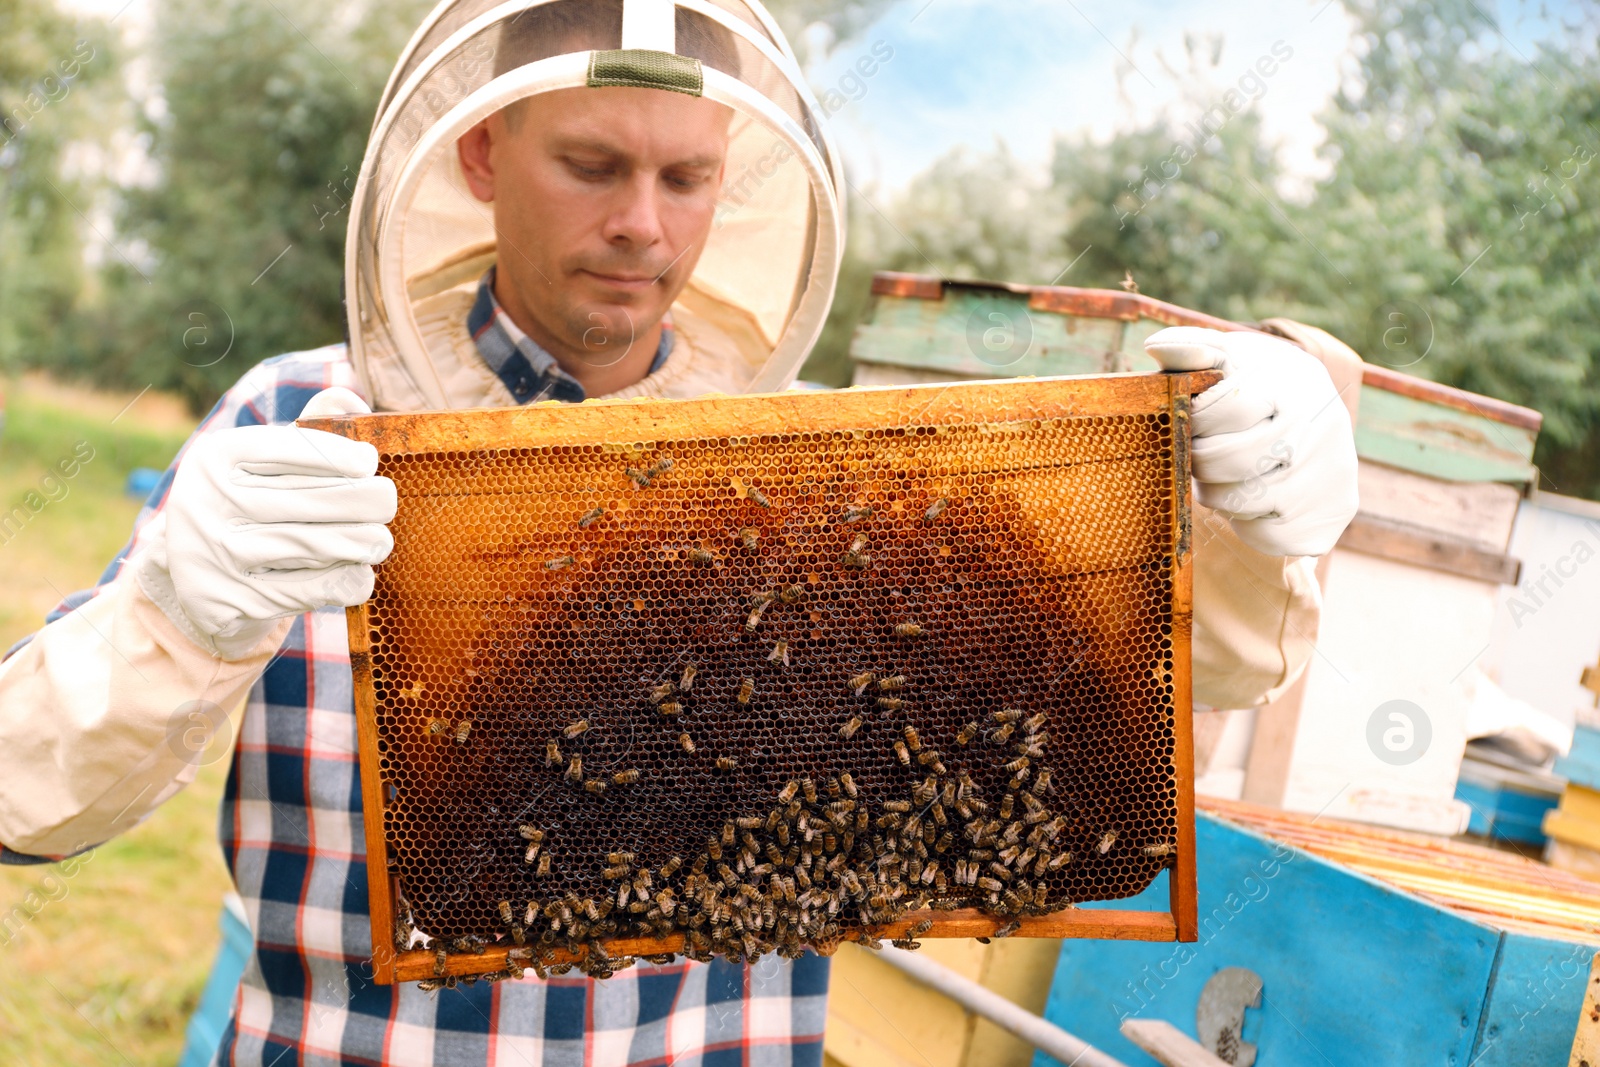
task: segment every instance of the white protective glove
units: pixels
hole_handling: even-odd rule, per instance
[[[1281,338],[1254,332],[1225,332],[1207,328],[1181,326],[1162,329],[1145,340],[1145,349],[1167,371],[1222,370],[1224,379],[1193,399],[1191,465],[1200,503],[1228,517],[1239,538],[1249,546],[1270,556],[1318,556],[1330,551],[1357,511],[1357,458],[1349,415],[1326,370],[1315,357]]]
[[[385,526],[397,512],[393,481],[375,474],[379,457],[373,445],[289,424],[230,428],[198,437],[182,460],[147,551],[141,553],[135,574],[144,591],[196,645],[226,660],[243,658],[264,640],[279,619],[322,607],[358,605],[372,594],[375,565],[391,552],[394,540]],[[369,413],[367,404],[346,388],[330,388],[315,395],[304,408],[301,418]]]

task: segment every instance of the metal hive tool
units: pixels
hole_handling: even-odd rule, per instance
[[[367,604],[350,609],[377,977],[382,982],[579,967],[602,977],[637,956],[828,952],[844,938],[1016,935],[1194,938],[1192,763],[1189,744],[1188,401],[1214,374],[1113,376],[431,414],[340,417],[307,424],[374,443],[399,493],[394,549]],[[1073,908],[1137,895],[1165,868],[1173,870],[1171,914]]]

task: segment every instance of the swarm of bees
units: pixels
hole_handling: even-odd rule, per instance
[[[504,970],[481,976],[486,981],[562,974],[574,967],[595,978],[609,977],[637,960],[606,952],[605,940],[685,935],[683,956],[749,961],[770,952],[794,959],[809,947],[828,954],[845,938],[877,947],[879,932],[918,911],[979,907],[1000,921],[991,938],[1011,936],[1027,917],[1074,905],[1050,887],[1053,875],[1086,856],[1105,856],[1123,840],[1119,830],[1059,811],[1046,755],[1050,742],[1047,713],[1004,704],[940,739],[898,720],[934,697],[920,676],[915,653],[929,633],[922,622],[902,616],[887,629],[906,660],[902,670],[862,670],[840,679],[837,734],[854,754],[876,749],[883,761],[862,781],[850,771],[788,780],[759,812],[728,817],[699,850],[641,861],[640,850],[612,851],[582,875],[603,880],[604,890],[583,895],[560,887],[571,866],[560,828],[517,823],[517,845],[534,878],[552,887],[525,900],[499,899],[494,907],[510,950]],[[642,684],[636,704],[666,719],[668,743],[714,767],[722,782],[739,783],[758,768],[739,753],[717,752],[714,729],[699,746],[692,731],[706,700],[748,708],[765,675],[718,677],[682,660],[671,676]],[[586,776],[583,753],[593,731],[609,727],[604,715],[577,714],[545,742],[545,764],[588,804],[628,794],[650,775],[637,767],[599,764]],[[752,591],[731,622],[744,636],[783,630],[783,614],[806,599],[807,589],[793,584]],[[867,572],[875,506],[854,504],[831,518],[852,528],[837,561],[844,571]],[[712,568],[762,546],[762,534],[749,524],[727,534],[721,558],[703,543],[686,554],[692,563]],[[421,984],[431,990],[457,983],[447,972],[451,953],[483,953],[484,941],[470,937],[434,945],[434,977]],[[791,666],[792,639],[775,635],[759,641],[772,668]],[[668,456],[648,468],[626,468],[626,476],[641,490],[674,467]],[[427,731],[466,744],[473,724],[434,719]],[[892,940],[896,947],[915,950],[934,924],[923,918]],[[1135,836],[1133,853],[1165,861],[1176,849],[1167,839],[1141,845]],[[980,788],[968,767],[1004,772],[1003,787]],[[935,525],[952,505],[939,497],[920,512],[923,525]],[[773,507],[760,487],[744,485],[744,500],[761,509]],[[903,783],[903,795],[887,794],[881,784],[885,766]],[[397,919],[395,945],[409,947],[415,928]],[[576,521],[585,529],[607,514],[595,506]],[[544,564],[551,571],[574,565],[565,555]],[[782,689],[762,681],[763,702]],[[937,746],[952,743],[954,770]]]

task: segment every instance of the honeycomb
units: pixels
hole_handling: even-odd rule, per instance
[[[645,441],[530,441],[519,447],[440,447],[399,433],[379,438],[380,468],[398,487],[395,547],[358,619],[367,639],[396,946],[437,952],[441,976],[451,956],[510,946],[510,971],[561,969],[556,950],[579,951],[585,971],[602,977],[629,962],[598,947],[610,939],[683,937],[683,954],[745,959],[862,939],[920,909],[976,908],[1005,920],[1139,894],[1174,856],[1179,782],[1174,764],[1174,577],[1179,459],[1170,404],[1135,413],[1018,418],[1001,407],[961,421],[699,436],[693,422]]]

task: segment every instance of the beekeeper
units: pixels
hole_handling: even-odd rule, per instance
[[[523,0],[500,6],[445,0],[418,30],[385,88],[356,190],[347,244],[348,343],[276,357],[248,371],[198,427],[138,517],[131,540],[92,590],[70,596],[0,668],[0,859],[42,863],[90,848],[135,825],[194,777],[204,726],[245,702],[219,822],[225,856],[247,910],[255,944],[220,1051],[221,1063],[448,1064],[820,1063],[828,980],[827,960],[642,964],[607,981],[521,979],[424,994],[413,984],[375,986],[345,607],[365,600],[389,548],[396,496],[371,446],[291,425],[301,415],[783,390],[816,340],[831,299],[843,242],[840,165],[788,46],[765,10],[747,0]],[[1273,337],[1177,328],[1153,336],[1148,349],[1167,368],[1219,367],[1226,377],[1194,403],[1194,465],[1201,500],[1222,516],[1196,560],[1196,699],[1222,707],[1259,703],[1290,683],[1306,660],[1319,606],[1310,558],[1327,551],[1355,510],[1354,455],[1349,420],[1326,371],[1301,349]]]

